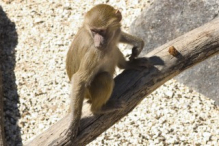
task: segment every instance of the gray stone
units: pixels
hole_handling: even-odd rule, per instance
[[[143,38],[145,42],[144,53],[150,52],[150,51],[159,46],[184,34],[189,31],[202,25],[212,20],[218,16],[219,12],[219,0],[183,0],[155,0],[153,4],[143,12],[141,16],[134,21],[131,27],[131,33]],[[188,86],[193,88],[207,97],[214,99],[219,106],[219,54],[212,57],[187,70],[176,77],[177,80],[183,83]]]

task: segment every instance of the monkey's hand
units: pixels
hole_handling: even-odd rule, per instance
[[[78,133],[79,125],[78,127],[79,123],[80,122],[75,122],[71,121],[73,122],[69,123],[69,125],[67,129],[66,131],[65,129],[65,131],[61,133],[59,138],[51,142],[52,143],[48,145],[51,146],[57,146],[64,145],[63,141],[64,142],[66,142],[66,139],[70,140],[68,141],[73,141],[76,137]]]
[[[142,41],[140,42],[135,46],[132,48],[132,54],[130,55],[129,60],[132,60],[136,58],[137,56],[138,58],[138,56],[142,50],[144,46],[144,42]]]
[[[65,136],[70,137],[71,137],[71,140],[75,139],[77,137],[79,129],[79,122],[73,121],[72,121],[69,126],[68,128],[64,133]]]
[[[139,54],[138,51],[137,47],[133,47],[132,49],[132,53],[129,58],[130,61],[134,60]]]

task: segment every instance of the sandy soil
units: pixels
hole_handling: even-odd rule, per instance
[[[64,0],[21,0],[17,1],[9,0],[0,0],[0,5],[10,21],[5,21],[12,31],[8,35],[12,38],[14,46],[10,46],[12,41],[9,40],[5,48],[10,48],[9,56],[13,58],[12,68],[6,68],[14,78],[13,82],[15,87],[8,87],[5,96],[5,114],[6,118],[5,127],[8,146],[21,145],[22,138],[23,144],[45,130],[51,125],[63,117],[67,110],[69,103],[68,97],[69,93],[69,84],[65,70],[65,56],[69,46],[83,20],[84,13],[97,3],[107,3],[120,9],[123,15],[122,25],[124,30],[128,31],[129,27],[133,21],[144,9],[152,4],[154,0],[142,1],[135,1],[127,0],[123,1],[115,0],[98,0],[94,1]],[[181,145],[219,145],[219,107],[215,106],[213,101],[180,84],[174,80],[171,80],[165,84],[148,96],[128,115],[101,135],[95,140],[89,144],[89,146],[98,145]],[[11,61],[6,56],[5,63],[11,64]],[[0,33],[5,31],[2,26]],[[4,80],[5,84],[11,80]],[[14,30],[10,27],[14,25]],[[124,50],[124,45],[120,47]],[[7,54],[7,50],[3,53]],[[9,75],[5,72],[5,76]]]

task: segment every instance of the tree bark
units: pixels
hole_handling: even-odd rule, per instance
[[[3,94],[2,85],[3,87],[2,78],[2,73],[0,69],[0,146],[5,146],[5,139],[4,135],[5,137],[4,132],[4,122],[3,107]]]
[[[69,116],[64,117],[64,118],[55,124],[46,131],[38,136],[32,141],[27,146],[36,146],[59,145],[78,145],[76,146],[84,145],[92,141],[99,135],[110,127],[127,114],[146,96],[170,79],[187,69],[198,63],[219,52],[219,18],[218,18],[203,26],[193,30],[188,33],[173,40],[157,48],[145,56],[155,65],[151,68],[140,71],[129,70],[122,73],[115,78],[115,87],[113,93],[112,98],[123,100],[125,102],[125,106],[123,110],[115,112],[110,114],[106,114],[98,116],[93,116],[90,112],[89,106],[86,102],[83,107],[83,112],[79,134],[76,139],[70,141],[70,137],[60,138],[61,133],[66,130],[68,126],[70,121]]]

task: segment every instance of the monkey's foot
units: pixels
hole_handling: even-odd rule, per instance
[[[94,114],[99,114],[110,113],[115,111],[120,110],[124,108],[124,102],[120,100],[110,100],[104,105],[103,106],[101,109],[101,110],[94,112]]]

